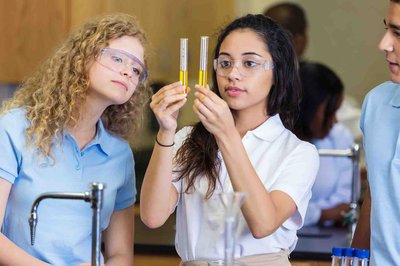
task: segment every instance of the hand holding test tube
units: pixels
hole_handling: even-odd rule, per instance
[[[188,82],[188,69],[187,64],[188,66],[188,59],[187,61],[188,55],[188,39],[186,38],[181,38],[180,41],[180,80],[183,86],[185,86],[185,94],[187,94],[189,93]]]
[[[201,36],[201,40],[200,57],[200,61],[199,80],[199,85],[204,86],[202,87],[207,87],[207,69],[208,49],[208,43],[209,37],[207,36]]]

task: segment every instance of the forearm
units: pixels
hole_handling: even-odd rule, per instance
[[[50,264],[44,262],[32,256],[20,248],[2,234],[0,234],[0,265],[9,266],[24,266],[28,265],[33,266],[49,266]]]
[[[103,232],[104,250],[104,257],[106,265],[127,266],[132,266],[133,264],[134,233],[134,207],[132,206],[126,209],[114,211],[111,217],[109,225],[107,229]]]
[[[349,205],[345,203],[342,203],[332,208],[326,209],[324,209],[321,211],[320,222],[327,221],[343,222],[343,218],[345,213],[349,211]]]
[[[157,144],[155,144],[153,152],[145,174],[141,190],[140,207],[140,212],[141,218],[146,225],[153,228],[161,226],[167,219],[171,213],[173,207],[171,206],[174,199],[174,195],[171,195],[172,185],[171,181],[172,175],[173,147],[162,147]],[[164,133],[160,131],[157,137],[160,143],[171,144],[174,140],[174,132]]]
[[[249,227],[253,235],[258,238],[271,234],[281,225],[283,221],[280,214],[278,214],[278,209],[273,200],[271,193],[268,192],[261,181],[249,159],[247,153],[242,144],[240,136],[236,133],[227,138],[217,138],[217,142],[220,149],[231,180],[234,191],[247,192],[247,197],[242,208],[242,211]]]
[[[358,223],[356,228],[351,246],[355,248],[370,249],[370,216],[371,202],[370,193],[369,189],[365,192],[365,196],[364,201],[362,205]]]

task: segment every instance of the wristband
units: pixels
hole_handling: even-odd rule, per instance
[[[174,146],[175,142],[171,143],[173,144],[167,145],[163,144],[158,141],[157,136],[155,138],[156,143],[160,146],[163,147],[170,147]]]

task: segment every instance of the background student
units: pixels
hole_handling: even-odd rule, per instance
[[[297,3],[289,2],[277,2],[264,10],[263,14],[272,18],[284,27],[291,34],[292,42],[300,63],[304,63],[310,61],[304,56],[309,42],[309,22],[305,11],[302,6]],[[342,104],[337,111],[337,118],[343,125],[350,129],[354,137],[357,141],[361,141],[361,133],[359,129],[360,108],[359,107],[356,100],[352,97],[348,95],[344,95]]]
[[[350,148],[354,141],[351,132],[341,123],[337,121],[336,116],[338,110],[342,102],[344,94],[344,88],[342,83],[338,76],[330,69],[326,66],[319,63],[303,62],[300,66],[300,77],[303,89],[303,95],[300,107],[299,115],[294,128],[294,133],[301,139],[310,142],[315,145],[317,149],[346,149]],[[352,163],[349,158],[337,157],[325,157],[320,157],[320,166],[318,172],[317,177],[312,189],[312,196],[306,214],[305,225],[313,225],[317,224],[326,225],[333,225],[331,224],[343,225],[345,213],[349,210],[348,205],[351,199],[352,183]]]

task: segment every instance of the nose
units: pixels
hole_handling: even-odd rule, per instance
[[[228,79],[231,80],[240,80],[243,76],[240,72],[239,70],[240,66],[238,64],[242,63],[240,62],[234,62],[234,63],[229,73],[228,74]]]
[[[131,78],[133,76],[133,72],[130,66],[126,65],[124,65],[124,68],[123,66],[120,72],[120,74],[129,78]]]
[[[390,52],[392,52],[394,50],[393,46],[393,42],[391,34],[389,30],[386,30],[386,31],[379,44],[379,49],[383,51]]]

